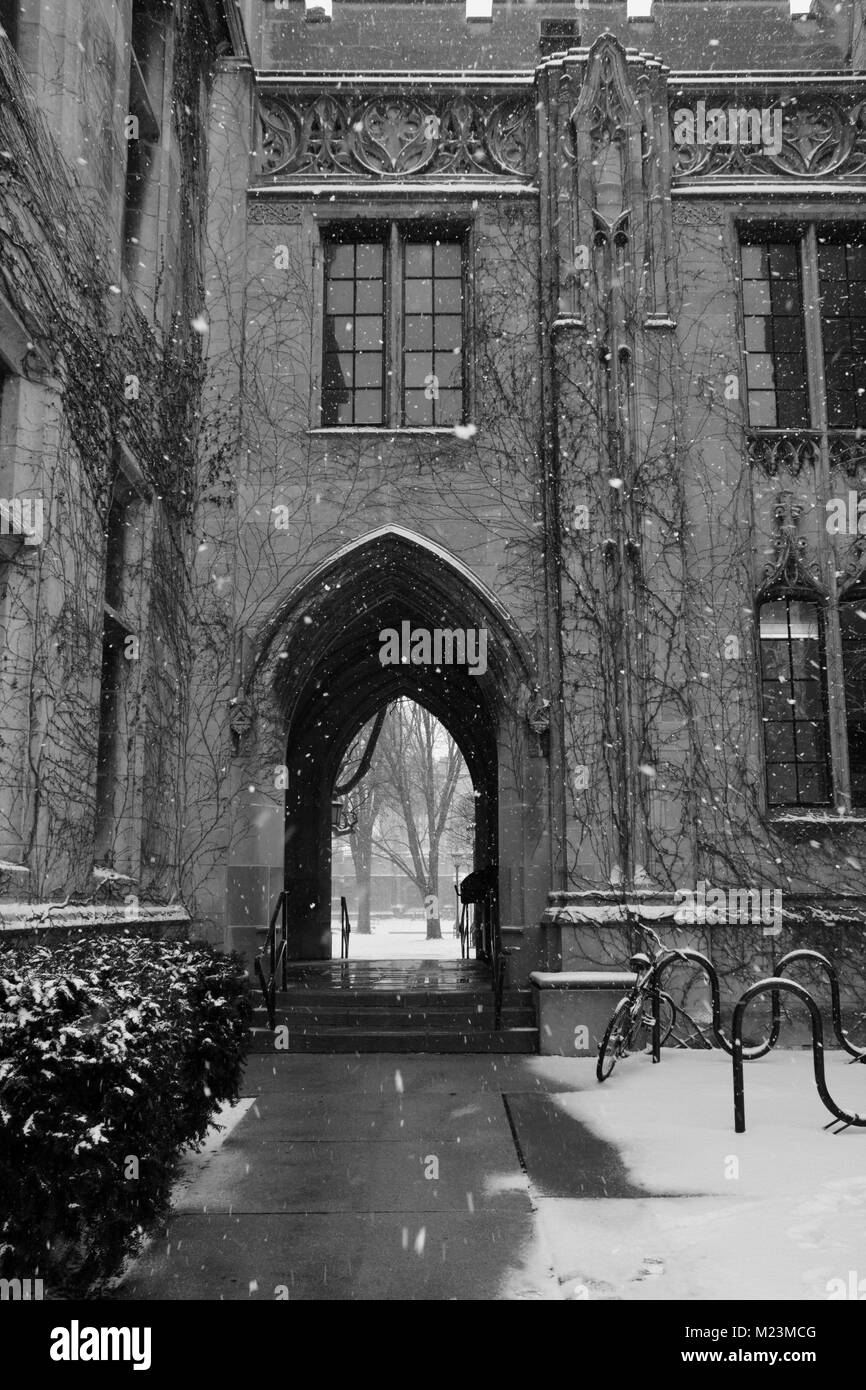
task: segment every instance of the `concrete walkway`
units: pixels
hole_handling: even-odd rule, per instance
[[[251,1058],[243,1091],[256,1098],[215,1150],[190,1160],[175,1196],[175,1213],[166,1234],[153,1240],[116,1297],[136,1299],[263,1299],[348,1300],[557,1299],[563,1297],[513,1132],[514,1112],[526,1114],[539,1141],[545,1093],[576,1088],[574,1062],[533,1057],[305,1055]],[[595,1141],[592,1168],[603,1184],[608,1162],[614,1191],[623,1178],[615,1150]],[[594,1083],[590,1069],[581,1068],[580,1090]]]
[[[832,1136],[813,1082],[809,1052],[777,1051],[747,1070],[747,1132],[733,1133],[731,1062],[722,1052],[667,1052],[660,1067],[635,1056],[600,1089],[593,1060],[533,1056],[296,1054],[252,1057],[246,1073],[246,1098],[230,1117],[235,1126],[187,1161],[168,1232],[154,1239],[116,1296],[122,1299],[485,1300],[558,1299],[569,1300],[822,1299],[866,1293],[866,1128]],[[841,1105],[863,1108],[864,1070],[832,1051],[827,1058],[828,1085]]]

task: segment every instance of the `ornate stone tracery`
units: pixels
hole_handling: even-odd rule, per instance
[[[803,510],[802,504],[791,502],[791,494],[782,490],[778,496],[773,512],[774,531],[773,558],[764,568],[760,596],[765,597],[778,592],[794,593],[808,590],[822,596],[824,592],[820,582],[818,562],[810,557],[807,539],[798,533]]]
[[[735,92],[706,94],[706,106],[725,111],[733,108],[746,110],[768,105],[782,108],[782,144],[777,154],[759,145],[730,144],[677,144],[673,138],[675,112],[694,104],[680,94],[671,98],[670,113],[674,179],[780,177],[816,180],[839,176],[866,177],[866,101],[853,97],[786,93],[777,98],[764,92],[747,93],[740,89]]]
[[[535,110],[530,97],[496,97],[434,94],[418,98],[400,94],[377,96],[318,94],[305,102],[293,95],[262,93],[259,106],[262,134],[258,162],[259,177],[271,179],[339,174],[351,177],[409,177],[427,174],[467,174],[532,179],[536,164]]]

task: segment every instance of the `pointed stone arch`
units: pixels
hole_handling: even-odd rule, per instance
[[[404,695],[427,708],[444,724],[463,752],[477,795],[476,863],[502,863],[502,850],[507,847],[508,861],[500,875],[500,900],[506,915],[523,914],[526,858],[526,806],[546,802],[546,763],[527,754],[533,736],[524,717],[528,693],[537,687],[536,666],[530,646],[496,596],[461,560],[442,546],[401,526],[379,527],[339,549],[310,572],[267,617],[256,642],[257,654],[248,690],[258,708],[268,706],[276,715],[286,739],[285,886],[289,896],[290,954],[295,959],[322,959],[330,955],[330,797],[342,758],[353,737],[382,706]],[[473,675],[466,665],[382,665],[380,632],[407,623],[414,629],[486,630],[486,669]],[[543,905],[550,869],[546,861],[538,866],[539,908]]]

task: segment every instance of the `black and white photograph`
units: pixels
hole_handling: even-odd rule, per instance
[[[257,1303],[569,1302],[576,1372],[605,1374],[638,1337],[661,1373],[712,1363],[830,1366],[862,1343],[862,1320],[829,1306],[866,1300],[866,0],[0,0],[0,1337],[48,1379],[225,1368],[235,1346],[254,1381],[277,1373],[304,1323]]]

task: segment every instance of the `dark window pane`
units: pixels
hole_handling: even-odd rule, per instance
[[[459,314],[462,303],[462,285],[460,280],[435,280],[433,307],[435,313]]]
[[[431,315],[406,315],[404,322],[404,344],[407,349],[414,350],[430,349],[433,345],[433,327],[434,321]],[[441,321],[437,319],[437,325]]]
[[[862,315],[866,310],[866,287],[861,272],[865,263],[863,242],[839,241],[821,244],[818,255],[822,341],[823,341],[828,423],[831,428],[859,428],[863,419],[863,399],[859,394],[866,336],[861,333]]]
[[[353,359],[352,354],[328,354],[324,356],[322,387],[323,391],[330,393],[338,393],[346,388],[350,388],[353,383]]]
[[[809,424],[809,405],[805,389],[796,393],[777,391],[777,423],[779,428],[806,428]]]
[[[797,803],[797,785],[796,772],[793,764],[787,764],[777,765],[768,763],[767,768],[768,796],[770,805],[789,805]]]
[[[439,349],[462,349],[463,329],[462,317],[458,315],[437,315],[435,319],[435,346]]]
[[[384,270],[384,248],[380,243],[358,242],[325,243],[325,315],[323,327],[322,420],[325,425],[383,424],[382,353],[384,337],[384,287],[382,277]]]
[[[355,273],[358,278],[382,278],[384,273],[384,247],[380,244],[357,244],[356,249],[356,260]]]
[[[427,383],[424,379],[433,373],[433,358],[431,353],[418,353],[410,352],[405,354],[404,361],[404,383],[407,388],[423,388]]]
[[[438,381],[440,391],[444,389],[459,389],[462,382],[462,363],[460,354],[437,352],[434,356],[433,369]]]
[[[383,284],[381,280],[365,279],[356,281],[355,309],[358,314],[367,314],[374,313],[381,314],[383,306]]]
[[[772,308],[774,314],[784,316],[791,316],[799,314],[801,310],[801,304],[798,284],[785,280],[771,280],[770,285]]]
[[[821,303],[822,313],[825,318],[844,317],[849,297],[847,281],[834,281],[821,281]]]
[[[825,349],[825,354],[849,349],[851,342],[851,323],[846,320],[833,320],[827,319],[823,326],[823,337]]]
[[[325,263],[326,275],[329,280],[341,278],[354,279],[354,246],[350,244],[327,243],[325,247]]]
[[[423,391],[411,390],[405,392],[405,424],[411,426],[425,426],[433,424],[433,401],[426,399]]]
[[[785,724],[769,722],[765,728],[765,747],[767,760],[773,762],[793,762],[795,758],[794,726],[790,723]]]
[[[431,313],[433,305],[433,281],[428,279],[418,279],[416,280],[407,280],[405,284],[405,292],[404,309],[407,314],[426,313]]]
[[[806,361],[800,290],[799,244],[778,242],[762,247],[742,243],[740,250],[744,277],[742,284],[749,414],[749,423],[756,428],[802,428],[810,423]]]
[[[817,605],[808,601],[785,599],[762,605],[759,616],[767,786],[770,804],[820,805],[829,801],[829,747],[827,727],[826,685],[821,618]]]
[[[775,363],[775,384],[778,390],[797,390],[802,391],[804,398],[804,407],[806,402],[806,386],[805,365],[801,357],[785,353],[777,355]]]
[[[355,319],[355,344],[356,350],[381,348],[383,344],[383,322],[381,316],[360,316]]]
[[[354,383],[356,387],[371,387],[382,388],[382,370],[383,358],[381,353],[362,352],[357,354],[354,360]]]
[[[848,278],[853,281],[866,281],[866,243],[852,243],[847,246]]]
[[[383,424],[382,401],[382,391],[362,390],[356,390],[354,394],[354,424]]]
[[[797,318],[780,318],[771,321],[773,346],[774,351],[778,353],[799,354],[803,352],[803,333],[801,321]]]
[[[462,419],[462,376],[463,318],[462,243],[455,241],[424,244],[407,244],[404,256],[405,276],[403,290],[404,319],[403,330],[404,419],[406,424],[421,425],[454,424]],[[435,358],[429,349],[435,346],[437,350]]]
[[[793,704],[792,687],[788,682],[772,681],[763,685],[763,714],[766,722],[788,718]]]
[[[326,426],[352,424],[352,402],[350,393],[346,393],[346,396],[323,393],[322,400],[322,424]]]
[[[823,244],[818,247],[818,257],[819,273],[823,279],[846,279],[846,262],[845,247],[841,245]]]
[[[326,320],[325,329],[325,349],[330,348],[340,350],[352,347],[354,336],[354,321],[352,317],[332,317]]]
[[[853,804],[860,806],[866,805],[866,594],[860,598],[840,604],[840,625],[841,629],[850,779]]]
[[[857,423],[857,417],[856,398],[853,393],[845,393],[828,390],[827,395],[827,415],[830,428],[855,428]]]
[[[458,243],[437,243],[434,248],[434,274],[438,277],[451,277],[459,279],[462,277],[462,245]]]
[[[429,244],[418,244],[408,243],[405,248],[405,274],[407,278],[430,278],[433,273],[433,246]]]
[[[436,423],[443,426],[447,426],[461,423],[462,417],[462,390],[440,390],[439,400],[435,402],[436,412]]]
[[[325,308],[327,313],[351,315],[354,309],[354,285],[352,280],[332,280],[327,283]]]
[[[771,278],[780,277],[795,281],[799,284],[800,270],[798,244],[793,242],[785,243],[772,243],[769,249],[769,265]]]
[[[829,792],[828,775],[826,767],[820,763],[797,767],[798,801],[800,805],[819,805],[826,804],[829,800]]]

